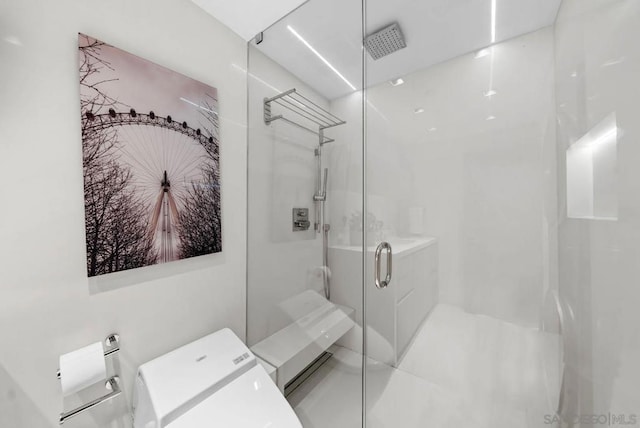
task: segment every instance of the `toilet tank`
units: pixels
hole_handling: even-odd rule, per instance
[[[134,428],[162,428],[179,418],[186,412],[257,365],[256,358],[236,335],[230,329],[225,328],[146,363],[139,368],[135,383],[133,403]]]

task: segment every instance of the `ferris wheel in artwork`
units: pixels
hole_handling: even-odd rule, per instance
[[[87,262],[88,275],[93,276],[222,251],[220,208],[218,117],[217,93],[216,89],[152,63],[85,35],[79,34],[79,58]]]

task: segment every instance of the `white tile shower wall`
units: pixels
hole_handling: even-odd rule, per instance
[[[286,311],[285,301],[308,289],[321,292],[323,288],[320,268],[322,264],[321,240],[312,227],[315,220],[313,196],[316,191],[316,161],[314,150],[318,144],[318,137],[280,120],[266,126],[263,117],[263,100],[293,88],[323,107],[328,108],[328,102],[293,75],[267,57],[250,44],[248,89],[249,93],[248,202],[249,206],[248,225],[248,344],[252,345],[288,325],[296,316]],[[306,231],[292,232],[292,208],[309,208],[311,227]],[[273,114],[284,113],[285,117],[300,121],[292,112],[284,112],[280,106],[273,105]]]
[[[637,363],[640,359],[640,313],[638,309],[640,290],[638,286],[640,246],[640,185],[638,165],[640,161],[640,124],[638,117],[640,102],[640,87],[638,83],[640,62],[640,3],[630,0],[564,0],[556,25],[556,92],[558,115],[558,168],[560,204],[560,296],[565,312],[565,384],[564,411],[565,415],[586,414],[612,414],[640,417],[640,367]],[[617,135],[617,166],[606,182],[615,184],[606,196],[617,200],[617,218],[603,219],[576,219],[567,217],[566,154],[569,147],[613,113],[617,123],[611,132]],[[596,142],[592,149],[594,157],[600,156],[601,142]],[[595,182],[602,178],[594,175]]]
[[[440,301],[458,306],[470,312],[489,315],[525,326],[540,326],[543,295],[547,290],[557,289],[555,239],[555,114],[553,92],[553,30],[548,28],[493,46],[485,57],[469,54],[403,77],[405,85],[394,87],[386,83],[369,89],[367,95],[367,187],[368,209],[382,225],[382,236],[407,235],[411,233],[409,213],[413,207],[424,208],[422,231],[439,239],[440,277]],[[351,206],[332,210],[334,231],[345,212],[358,210],[357,177],[351,169],[358,156],[346,146],[335,145],[332,154],[340,170],[332,175],[341,183],[331,184],[352,193]],[[354,95],[331,102],[334,112],[345,115],[354,103]],[[358,129],[351,129],[352,139],[358,137]]]
[[[134,374],[139,364],[212,331],[228,326],[242,338],[245,330],[246,92],[246,44],[236,35],[187,0],[160,0],[153,2],[117,0],[111,2],[62,0],[55,2],[1,0],[0,5],[0,91],[2,95],[0,137],[0,261],[0,427],[21,428],[56,427],[63,402],[56,374],[59,355],[104,338],[108,332],[120,332],[123,349],[115,361],[126,392],[115,404],[123,410],[130,401]],[[77,33],[81,31],[219,89],[224,251],[220,254],[149,268],[119,276],[119,287],[103,293],[91,288],[86,276],[77,58]],[[99,412],[93,412],[68,422],[68,427],[128,427],[129,415],[118,417],[115,408],[107,405]],[[79,402],[79,396],[65,401],[66,408]],[[107,279],[101,283],[109,289]]]

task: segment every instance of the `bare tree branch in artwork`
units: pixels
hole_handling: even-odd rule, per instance
[[[221,222],[219,156],[219,148],[217,132],[218,126],[218,117],[212,101],[204,99],[203,104],[204,109],[200,111],[205,122],[201,124],[208,139],[204,147],[208,157],[202,168],[204,180],[202,183],[193,183],[184,201],[184,205],[179,217],[178,227],[180,235],[180,250],[183,257],[191,257],[222,251],[222,229]]]
[[[91,122],[96,113],[109,107],[116,106],[118,102],[104,93],[99,86],[105,81],[95,81],[100,69],[111,66],[100,58],[99,53],[102,43],[87,37],[80,46],[80,84],[89,90],[81,92],[81,101],[83,152],[83,164],[87,259],[87,268],[89,276],[93,276],[125,269],[143,266],[154,263],[157,256],[152,243],[147,234],[147,224],[143,205],[135,196],[129,185],[131,181],[131,173],[117,162],[118,132],[113,129],[103,129],[92,127]]]
[[[188,196],[185,200],[183,208],[179,216],[180,250],[183,258],[203,255],[221,251],[222,247],[221,240],[221,225],[219,217],[219,186],[215,178],[215,173],[212,168],[206,175],[210,178],[202,183],[193,183]]]
[[[81,90],[81,105],[83,114],[98,114],[104,109],[120,104],[124,105],[106,94],[100,87],[106,83],[117,79],[100,80],[99,77],[101,70],[106,69],[113,70],[110,63],[103,59],[99,54],[101,47],[106,45],[102,42],[81,34],[80,36],[81,42],[79,47],[80,63],[79,69],[80,75],[80,86],[86,90]]]

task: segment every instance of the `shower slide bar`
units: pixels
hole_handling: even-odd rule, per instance
[[[264,99],[264,122],[268,125],[274,121],[281,120],[319,136],[321,145],[335,141],[325,136],[323,132],[325,129],[344,124],[347,122],[334,115],[299,93],[294,87],[273,97]],[[272,104],[276,104],[284,108],[302,118],[318,126],[318,131],[288,118],[281,114],[277,115],[272,115]]]

